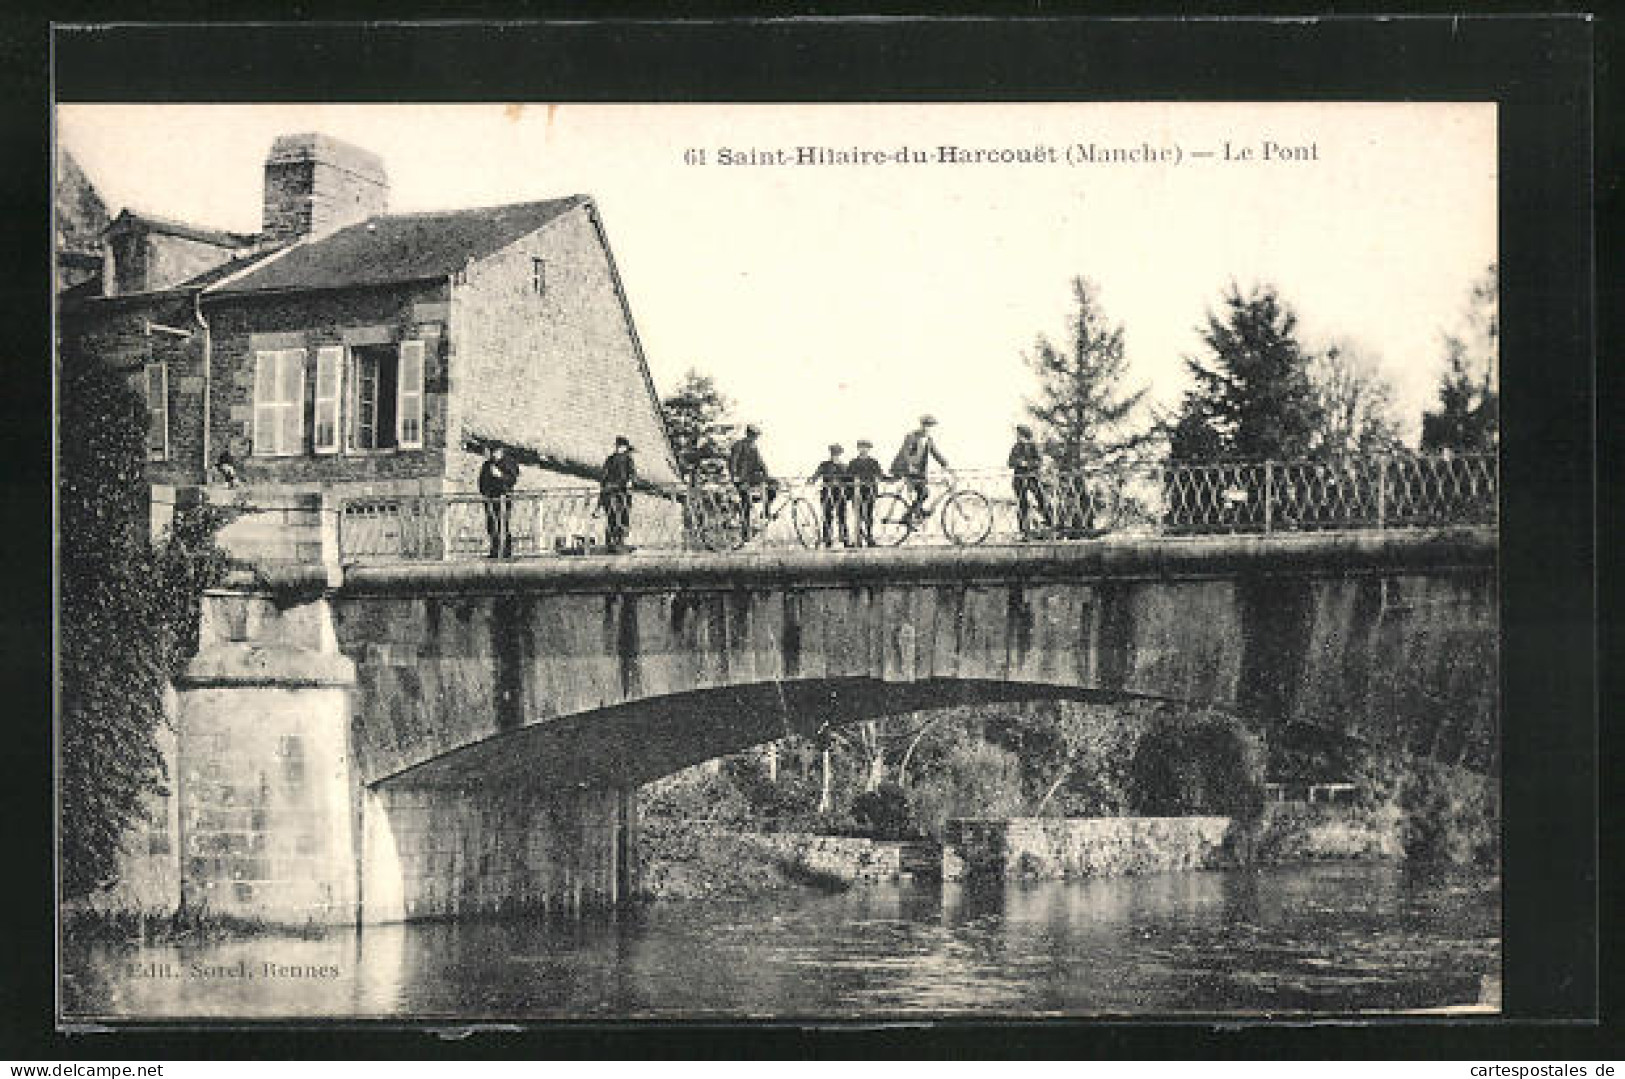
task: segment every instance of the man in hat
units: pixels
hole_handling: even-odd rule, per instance
[[[489,558],[507,558],[512,556],[512,538],[510,526],[512,513],[512,493],[519,477],[519,467],[502,445],[493,443],[487,446],[487,456],[480,469],[477,482],[479,491],[485,499],[485,521],[490,543]]]
[[[937,422],[933,415],[927,414],[920,417],[919,427],[907,435],[892,464],[892,474],[906,481],[913,497],[909,510],[910,519],[916,523],[925,516],[924,504],[928,494],[927,475],[930,460],[934,459],[944,470],[950,466],[934,442],[933,430]]]
[[[833,547],[832,524],[838,523],[841,542],[844,547],[852,547],[847,520],[848,486],[849,480],[847,468],[843,461],[844,449],[839,443],[828,446],[829,458],[818,465],[809,482],[817,481],[820,485],[820,504],[822,519],[822,546]]]
[[[626,548],[626,539],[630,523],[631,491],[637,476],[632,443],[625,436],[616,436],[614,452],[603,464],[599,504],[606,517],[606,545],[612,553],[622,553]]]
[[[762,499],[764,515],[768,515],[773,500],[777,497],[778,485],[769,475],[758,446],[760,430],[755,424],[748,424],[744,438],[734,444],[729,455],[729,471],[740,497],[742,540],[748,540],[752,533],[752,506],[757,499]]]
[[[1028,425],[1016,425],[1016,442],[1009,453],[1008,466],[1012,471],[1020,533],[1025,537],[1030,534],[1030,501],[1036,506],[1046,528],[1053,528],[1053,522],[1047,498],[1042,486],[1040,476],[1043,464],[1043,453],[1034,440],[1033,430]]]
[[[849,488],[854,505],[858,546],[872,547],[876,545],[874,535],[874,514],[879,485],[885,474],[878,461],[870,455],[874,443],[867,439],[859,439],[856,443],[857,453],[847,468]]]

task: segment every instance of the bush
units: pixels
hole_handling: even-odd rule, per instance
[[[156,739],[168,684],[195,648],[200,593],[224,571],[225,555],[212,541],[221,516],[206,506],[179,513],[166,541],[156,548],[149,540],[148,495],[143,469],[146,419],[143,402],[118,373],[95,361],[64,355],[59,384],[60,429],[58,498],[60,614],[59,653],[60,843],[63,893],[69,898],[86,895],[115,880],[126,832],[143,817],[149,796],[165,794],[166,770]]]
[[[948,750],[941,767],[915,784],[910,792],[919,828],[933,838],[941,840],[946,820],[958,817],[1001,817],[1020,816],[1023,811],[1021,764],[1015,754],[980,739],[957,742]]]
[[[713,821],[718,823],[737,824],[751,821],[751,806],[729,774],[708,765],[697,765],[644,785],[637,792],[639,819],[652,822],[678,822]]]
[[[1428,760],[1419,760],[1412,763],[1400,787],[1399,805],[1404,813],[1402,840],[1407,859],[1462,864],[1496,865],[1499,860],[1499,816],[1495,785],[1491,778]]]
[[[851,803],[851,817],[862,833],[876,839],[897,840],[911,838],[918,833],[907,792],[895,781],[885,781],[872,791],[862,793]]]
[[[1136,814],[1154,816],[1221,815],[1248,822],[1258,819],[1264,809],[1264,750],[1262,741],[1239,721],[1230,717],[1209,715],[1190,718],[1166,716],[1156,721],[1137,744],[1130,768],[1129,783],[1130,802]]]

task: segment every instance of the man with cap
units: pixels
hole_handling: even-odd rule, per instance
[[[871,547],[875,546],[874,531],[874,511],[880,483],[886,476],[878,461],[869,454],[874,444],[869,439],[860,439],[856,441],[857,453],[846,469],[849,488],[854,504],[858,545]]]
[[[838,523],[842,546],[852,547],[847,520],[848,484],[849,480],[847,468],[843,462],[844,448],[839,444],[830,444],[829,448],[829,458],[818,465],[809,482],[816,481],[820,483],[820,504],[822,519],[822,546],[833,547],[832,523]]]
[[[1020,531],[1024,537],[1029,535],[1030,515],[1029,499],[1036,506],[1046,528],[1054,527],[1047,498],[1040,479],[1043,462],[1043,453],[1034,440],[1032,429],[1026,425],[1017,425],[1015,429],[1017,438],[1008,456],[1008,466],[1012,471],[1019,526]]]
[[[923,507],[928,494],[927,477],[929,462],[933,457],[944,470],[950,466],[934,442],[931,432],[937,422],[933,415],[928,414],[920,416],[919,427],[907,435],[892,464],[892,474],[906,481],[914,496],[908,512],[911,520],[917,522],[926,515]]]
[[[758,446],[760,430],[755,424],[748,424],[744,438],[734,444],[729,454],[729,471],[740,497],[742,540],[748,540],[751,535],[752,504],[759,498],[763,500],[765,516],[778,492],[777,484],[769,475]]]
[[[512,557],[511,517],[513,500],[512,494],[519,476],[519,467],[501,444],[491,443],[486,446],[487,456],[479,471],[477,482],[479,491],[485,500],[485,520],[489,541],[489,557],[495,559]]]
[[[602,471],[599,505],[606,518],[606,545],[613,554],[626,550],[625,542],[630,525],[631,491],[637,476],[632,443],[625,436],[616,436],[614,452],[605,461]]]

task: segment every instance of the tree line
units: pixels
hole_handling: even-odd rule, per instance
[[[1313,348],[1302,339],[1295,310],[1274,284],[1259,284],[1246,291],[1232,281],[1197,329],[1202,349],[1182,360],[1192,383],[1174,409],[1147,408],[1148,386],[1131,387],[1124,326],[1108,318],[1098,284],[1080,275],[1071,280],[1072,302],[1066,335],[1058,341],[1042,333],[1021,358],[1037,379],[1036,393],[1024,406],[1050,459],[1063,470],[1157,452],[1175,461],[1332,459],[1346,455],[1406,450],[1393,387],[1382,371],[1379,355],[1345,335]],[[1422,413],[1418,446],[1422,452],[1493,453],[1498,443],[1498,272],[1492,262],[1472,284],[1453,327],[1440,333],[1443,364],[1435,405]],[[680,463],[704,454],[719,430],[729,425],[733,403],[711,377],[691,368],[662,403],[668,431]]]
[[[1123,326],[1106,318],[1097,285],[1079,276],[1072,281],[1073,307],[1068,338],[1059,345],[1042,334],[1024,360],[1038,379],[1038,396],[1026,406],[1055,460],[1064,467],[1115,459],[1160,442],[1173,461],[1332,459],[1343,455],[1391,452],[1405,448],[1391,382],[1382,374],[1379,356],[1345,336],[1313,349],[1301,339],[1296,312],[1275,286],[1262,283],[1245,292],[1233,281],[1197,329],[1203,348],[1183,361],[1191,383],[1175,410],[1141,419],[1147,388],[1128,389]],[[1498,286],[1496,266],[1492,263],[1472,286],[1456,327],[1441,335],[1446,369],[1439,380],[1436,406],[1423,412],[1419,448],[1424,452],[1491,452],[1498,440]]]

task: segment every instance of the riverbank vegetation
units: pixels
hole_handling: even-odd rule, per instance
[[[326,935],[325,927],[312,923],[304,927],[275,925],[259,920],[216,912],[197,906],[172,909],[117,905],[103,906],[87,903],[69,904],[63,909],[62,937],[65,944],[192,944],[270,936],[316,939]]]
[[[893,840],[940,840],[950,818],[1227,815],[1238,823],[1235,856],[1245,862],[1277,862],[1321,858],[1395,858],[1493,866],[1498,862],[1499,817],[1493,777],[1302,727],[1270,730],[1223,713],[1138,700],[1107,703],[1056,701],[952,707],[826,730],[813,737],[793,737],[687,770],[642,788],[639,814],[655,850],[685,826],[707,825],[739,832],[793,832]],[[1268,783],[1340,783],[1345,796],[1336,803],[1271,800]]]

